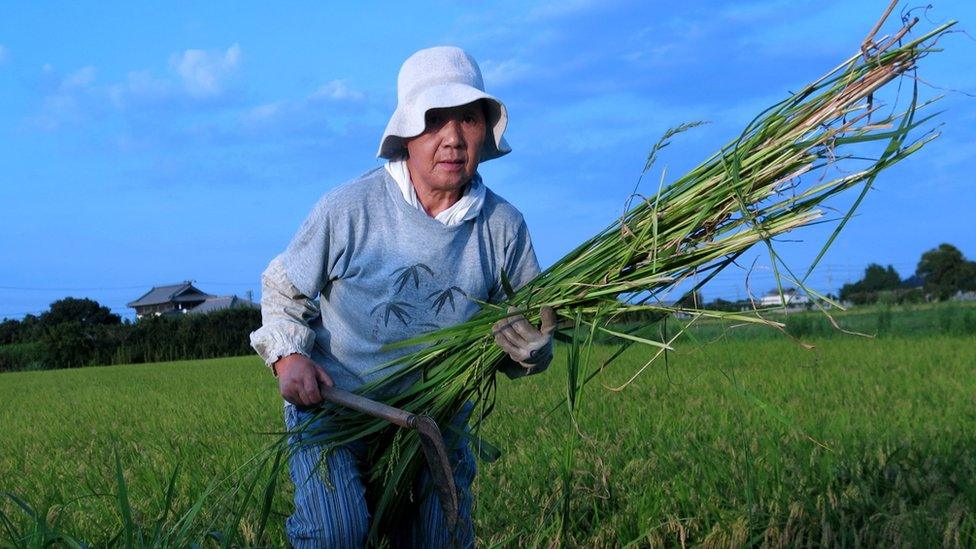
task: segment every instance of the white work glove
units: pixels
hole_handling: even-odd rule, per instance
[[[540,310],[541,328],[537,329],[522,315],[509,316],[500,320],[493,325],[492,331],[496,344],[507,353],[513,363],[504,363],[498,368],[511,379],[543,372],[549,365],[553,356],[552,335],[556,326],[556,315],[551,307],[544,307]],[[509,313],[518,310],[514,307],[509,307]]]

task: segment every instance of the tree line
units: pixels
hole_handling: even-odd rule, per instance
[[[153,317],[131,323],[93,300],[68,297],[54,302],[47,311],[38,316],[28,315],[21,320],[6,319],[0,322],[0,371],[65,368],[99,365],[213,358],[251,354],[248,334],[261,326],[260,310],[248,307],[226,309],[210,313]]]
[[[935,301],[945,301],[962,292],[976,292],[976,261],[966,259],[960,250],[951,244],[945,243],[923,253],[912,276],[903,279],[891,265],[885,266],[873,263],[866,268],[863,277],[856,282],[843,285],[839,291],[839,295],[827,294],[830,298],[857,305],[863,305],[881,302],[890,304]],[[706,302],[700,290],[686,292],[673,306],[731,312],[753,309],[754,305],[749,299],[732,301],[719,298]],[[639,323],[654,322],[660,319],[660,313],[652,311],[636,311],[621,315],[614,320],[623,323]]]
[[[903,279],[890,264],[886,267],[872,263],[865,270],[864,276],[856,282],[843,285],[839,293],[840,300],[859,305],[880,302],[894,303],[917,302],[935,300],[941,301],[946,300],[961,292],[976,292],[976,261],[967,260],[959,249],[950,244],[944,243],[922,254],[913,276]]]
[[[38,316],[28,315],[21,320],[4,319],[0,324],[0,371],[80,367],[84,366],[213,358],[251,354],[248,335],[261,326],[260,310],[252,308],[235,308],[204,314],[151,317],[132,323],[93,300],[68,297],[52,303],[49,310]],[[960,292],[976,292],[976,261],[967,260],[960,250],[948,243],[923,253],[912,278],[902,279],[892,266],[868,265],[861,280],[843,286],[839,293],[840,300],[855,304],[912,302],[948,299]],[[677,304],[684,307],[734,311],[752,307],[749,302],[735,302],[718,299],[705,304],[700,290],[684,295]],[[616,318],[617,322],[657,322],[661,314],[652,311],[638,311]]]

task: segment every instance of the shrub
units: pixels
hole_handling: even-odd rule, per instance
[[[39,341],[30,343],[17,343],[0,346],[0,372],[32,370],[43,369],[45,365],[42,359],[42,345]]]

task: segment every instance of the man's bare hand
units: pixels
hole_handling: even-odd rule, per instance
[[[332,379],[314,362],[306,356],[299,354],[292,354],[275,361],[274,366],[278,379],[280,393],[285,400],[297,406],[314,407],[322,402],[319,386],[324,385],[330,387],[334,385]]]

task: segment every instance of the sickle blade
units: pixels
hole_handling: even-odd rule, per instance
[[[435,421],[428,416],[413,416],[412,425],[420,435],[421,446],[426,458],[435,490],[445,517],[448,529],[452,531],[456,528],[458,519],[458,499],[452,470],[442,436]]]

